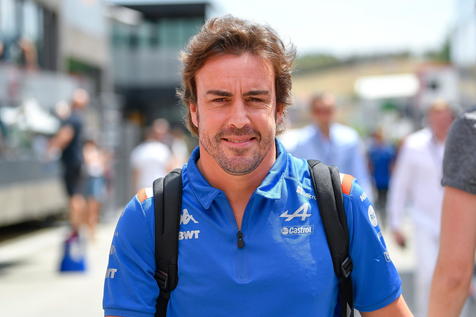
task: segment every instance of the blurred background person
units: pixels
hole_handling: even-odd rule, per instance
[[[442,185],[444,186],[444,194],[442,212],[440,246],[438,257],[432,284],[429,311],[429,316],[436,317],[453,317],[460,316],[463,305],[469,294],[470,287],[475,257],[476,243],[476,108],[472,108],[455,121],[449,133],[444,157]],[[476,290],[472,289],[474,295]]]
[[[132,170],[132,179],[133,191],[134,193],[143,188],[150,187],[152,186],[154,180],[165,175],[169,171],[175,167],[175,162],[174,157],[169,147],[166,143],[169,138],[169,124],[167,120],[161,118],[153,121],[151,125],[146,129],[144,142],[140,144],[131,152],[130,159]]]
[[[377,195],[375,203],[376,208],[381,216],[381,223],[385,225],[386,219],[386,214],[385,209],[387,198],[387,194],[391,176],[391,172],[395,156],[395,148],[385,140],[382,129],[378,127],[375,131],[372,136],[368,150],[368,157],[369,169]]]
[[[50,140],[48,147],[48,152],[50,157],[56,157],[61,151],[61,161],[63,169],[63,179],[66,192],[69,198],[69,218],[72,229],[72,235],[76,234],[83,222],[85,203],[82,191],[82,187],[83,178],[82,174],[83,156],[82,150],[83,126],[83,120],[82,113],[89,102],[89,95],[87,91],[83,89],[76,89],[73,93],[71,103],[71,111],[68,117],[63,121],[59,130]]]
[[[186,163],[189,155],[188,147],[186,141],[186,136],[184,132],[181,128],[177,126],[171,129],[171,150],[173,154],[175,160],[174,164],[174,168],[182,167],[182,165]]]
[[[85,220],[91,240],[95,240],[96,226],[98,222],[101,206],[106,194],[106,185],[105,178],[107,159],[106,155],[103,151],[97,144],[95,141],[90,139],[85,141],[83,146],[84,168],[85,173],[84,190],[84,194],[86,201]]]
[[[337,166],[341,173],[345,173],[350,174],[357,178],[359,182],[368,195],[372,196],[372,191],[370,183],[366,160],[360,138],[355,130],[339,123],[335,122],[336,103],[334,95],[323,93],[312,97],[309,104],[309,109],[313,124],[307,126],[297,131],[293,136],[294,142],[288,144],[284,143],[290,153],[297,157],[308,159],[314,159],[319,160],[327,164]]]
[[[404,211],[408,208],[414,228],[413,232],[416,262],[414,283],[416,292],[416,316],[421,317],[426,316],[431,280],[437,256],[440,225],[441,206],[443,193],[440,183],[444,147],[444,143],[453,118],[453,112],[450,106],[446,101],[439,99],[431,103],[426,112],[427,127],[408,136],[404,142],[397,158],[395,168],[390,185],[387,207],[390,228],[398,245],[402,247],[406,247],[406,238],[402,230]]]

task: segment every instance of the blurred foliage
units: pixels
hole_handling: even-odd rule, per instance
[[[312,69],[313,70],[321,68],[326,68],[330,66],[336,66],[341,65],[342,61],[334,55],[322,53],[313,53],[311,54],[307,54],[297,58],[295,63],[295,67],[296,71],[303,71]]]
[[[449,63],[451,62],[451,50],[450,37],[448,36],[440,48],[435,50],[427,51],[424,55],[425,58],[430,61]]]
[[[380,53],[361,55],[353,55],[344,57],[340,57],[326,53],[311,53],[300,56],[298,56],[295,62],[295,74],[303,74],[327,69],[336,67],[347,66],[371,61],[374,62],[381,60],[386,60],[394,58],[397,59],[405,59],[412,56],[410,52],[406,51],[398,51],[400,52],[386,53]]]

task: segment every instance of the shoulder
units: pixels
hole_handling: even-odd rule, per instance
[[[132,150],[130,154],[130,158],[132,161],[139,160],[142,155],[144,147],[144,144],[139,144]]]
[[[427,145],[431,140],[431,133],[429,129],[428,128],[424,128],[411,134],[406,138],[405,139],[403,146],[409,148],[420,148],[423,146]]]
[[[338,123],[333,123],[331,132],[337,140],[338,141],[344,143],[357,143],[359,140],[359,136],[356,130],[348,126]]]
[[[78,113],[74,112],[64,121],[66,123],[64,124],[70,125],[77,126],[82,124],[82,119],[80,115]]]
[[[161,142],[157,141],[152,141],[154,142],[149,142],[146,151],[155,156],[161,156],[169,154],[170,150],[168,146],[165,144]]]
[[[454,121],[450,130],[448,140],[455,141],[461,141],[463,142],[467,140],[468,142],[474,138],[476,134],[476,108],[466,112],[461,116]]]
[[[316,132],[314,127],[311,124],[302,128],[295,129],[291,129],[284,132],[279,138],[286,149],[292,149],[305,143],[314,136]]]
[[[345,195],[351,195],[352,190],[355,179],[352,175],[340,173],[341,186],[342,192]]]
[[[147,187],[149,188],[144,188],[138,191],[135,197],[138,201],[141,204],[145,203],[147,199],[153,198],[153,191],[151,187]]]
[[[152,188],[145,188],[138,191],[131,199],[124,209],[123,213],[121,214],[120,221],[127,221],[125,222],[134,221],[138,221],[140,217],[143,219],[139,221],[144,221],[149,222],[152,214],[153,217],[153,193]]]
[[[289,155],[289,166],[288,170],[287,177],[298,180],[302,183],[312,186],[312,177],[307,160],[299,158]],[[362,189],[358,186],[353,186],[357,183],[355,177],[349,174],[340,173],[340,177],[341,187],[343,195],[350,196],[357,192],[360,192],[360,196]],[[358,187],[355,191],[354,187]]]

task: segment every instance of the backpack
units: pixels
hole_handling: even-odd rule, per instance
[[[315,160],[308,160],[309,167],[315,192],[329,247],[333,263],[334,271],[339,281],[339,311],[341,316],[353,317],[353,296],[352,283],[350,275],[352,271],[352,263],[349,253],[349,235],[343,202],[341,181],[338,169]],[[160,289],[160,293],[156,305],[156,317],[165,317],[170,293],[177,287],[178,277],[178,240],[179,224],[182,196],[182,182],[181,169],[175,169],[164,177],[153,181],[155,224],[155,246],[160,245],[160,248],[155,248],[156,271],[155,278]]]

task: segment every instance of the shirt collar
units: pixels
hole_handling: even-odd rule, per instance
[[[318,139],[319,138],[322,141],[327,141],[331,142],[334,137],[336,124],[335,123],[331,123],[329,129],[329,138],[325,137],[317,124],[313,124],[312,126],[314,131],[314,133]]]
[[[276,139],[277,158],[273,165],[260,185],[256,190],[255,193],[265,198],[277,200],[281,198],[283,176],[287,170],[288,164],[288,154],[280,142]],[[197,146],[192,153],[186,167],[186,174],[192,190],[194,192],[195,196],[204,209],[209,209],[212,203],[222,191],[221,190],[211,186],[198,169],[196,162],[197,163],[199,156],[199,147]]]

